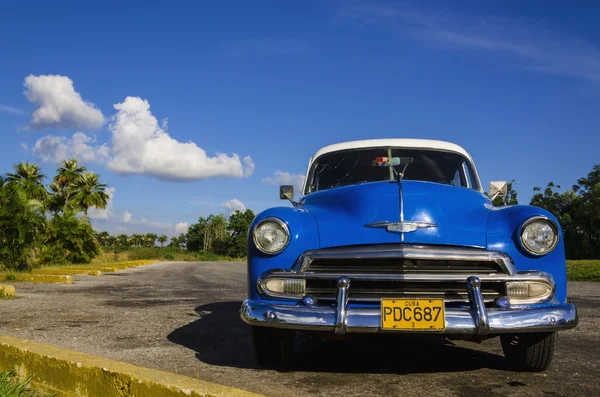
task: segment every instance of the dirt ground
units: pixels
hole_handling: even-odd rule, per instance
[[[152,368],[169,371],[272,396],[461,396],[600,396],[600,283],[569,283],[569,296],[579,309],[580,321],[578,328],[560,334],[558,350],[550,371],[534,374],[506,371],[499,340],[491,340],[478,344],[466,342],[441,343],[438,339],[390,338],[362,338],[358,340],[322,342],[308,337],[300,337],[295,365],[290,371],[280,372],[260,369],[254,360],[250,340],[250,328],[239,319],[238,310],[246,294],[246,264],[226,262],[171,262],[154,264],[100,277],[75,276],[73,285],[15,283],[20,299],[0,301],[0,333]]]

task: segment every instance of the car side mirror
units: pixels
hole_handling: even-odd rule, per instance
[[[508,193],[508,185],[506,181],[491,181],[490,184],[489,192],[492,201],[497,197],[505,197]]]
[[[284,185],[280,186],[280,199],[285,200],[293,201],[294,197],[294,187],[291,185]]]

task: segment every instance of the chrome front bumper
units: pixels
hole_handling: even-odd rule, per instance
[[[355,307],[348,305],[348,279],[342,276],[338,281],[338,293],[335,305],[322,305],[308,306],[301,303],[273,304],[263,300],[247,300],[243,302],[240,313],[242,320],[250,325],[311,331],[329,331],[337,334],[356,333],[389,332],[397,333],[402,331],[383,331],[380,326],[381,322],[381,311],[379,305]],[[481,295],[479,278],[471,277],[466,281],[469,294],[470,308],[445,307],[445,329],[433,333],[452,335],[491,335],[504,333],[547,332],[574,328],[578,322],[577,310],[573,304],[558,304],[546,306],[526,306],[486,309]]]

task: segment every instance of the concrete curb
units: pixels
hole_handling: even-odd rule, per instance
[[[24,379],[31,377],[31,386],[44,392],[59,393],[60,397],[106,397],[110,396],[133,397],[259,397],[260,395],[171,373],[139,367],[117,361],[111,360],[45,345],[34,342],[6,336],[0,336],[0,372],[15,369],[19,378]]]
[[[95,272],[99,270],[83,269],[71,269],[67,268],[65,269],[36,269],[32,270],[32,274],[41,275],[82,275],[80,274],[87,275],[91,272]]]
[[[18,281],[36,282],[43,283],[55,283],[72,284],[72,277],[69,275],[48,275],[25,273],[15,273],[15,280]],[[0,280],[4,279],[4,275],[0,273]]]

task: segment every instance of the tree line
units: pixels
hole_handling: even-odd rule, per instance
[[[148,233],[144,234],[134,233],[130,235],[125,234],[111,235],[107,231],[103,231],[96,234],[100,246],[105,248],[118,246],[124,248],[154,247],[158,243],[162,248],[168,240],[168,236],[164,234],[158,235],[154,233]],[[175,237],[171,239],[178,239]]]
[[[185,235],[183,243],[187,250],[195,252],[199,251],[210,252],[220,255],[224,255],[236,258],[241,258],[246,256],[247,252],[247,238],[250,225],[256,215],[249,208],[244,211],[236,211],[228,219],[222,214],[199,218],[197,223],[192,224]]]
[[[154,247],[158,243],[162,248],[169,240],[167,247],[185,249],[191,252],[202,252],[238,258],[245,257],[247,252],[247,236],[250,225],[255,216],[253,210],[247,209],[243,211],[235,211],[228,219],[224,214],[211,215],[199,218],[197,223],[192,224],[187,232],[170,238],[163,234],[159,236],[154,233],[139,234],[135,233],[130,235],[125,234],[111,235],[106,231],[97,233],[97,238],[101,247],[108,250],[115,249],[123,250],[142,247]]]

